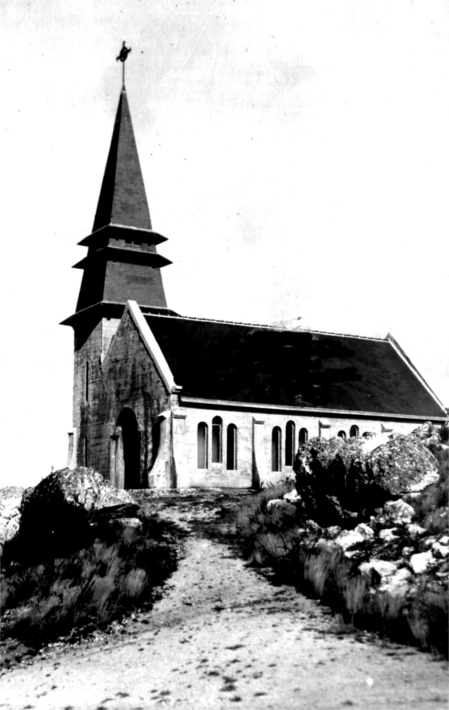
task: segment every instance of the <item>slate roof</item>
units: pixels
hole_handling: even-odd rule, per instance
[[[176,384],[182,386],[181,396],[210,399],[231,400],[236,402],[291,406],[428,417],[444,417],[445,413],[389,340],[303,331],[293,331],[247,325],[186,318],[145,315],[146,319],[172,371]]]

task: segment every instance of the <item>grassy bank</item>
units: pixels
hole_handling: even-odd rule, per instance
[[[385,594],[359,573],[358,565],[369,558],[369,546],[362,545],[355,556],[348,559],[341,550],[317,549],[315,544],[323,535],[323,530],[311,521],[300,520],[298,514],[284,508],[267,509],[268,500],[280,498],[291,489],[291,485],[278,485],[255,495],[243,502],[236,516],[236,530],[237,540],[247,559],[257,565],[272,567],[285,582],[297,585],[300,591],[319,599],[342,616],[345,622],[350,622],[359,627],[377,631],[399,642],[414,645],[448,656],[448,622],[449,602],[446,585],[427,574],[416,576],[412,595],[400,595]],[[427,501],[421,506],[420,516],[427,519],[430,526],[435,526],[434,501]]]
[[[60,637],[73,639],[109,625],[112,621],[121,619],[134,609],[148,606],[154,598],[154,590],[176,567],[175,533],[168,524],[153,517],[142,517],[139,527],[125,527],[118,523],[100,525],[91,529],[81,548],[65,556],[52,557],[47,555],[39,564],[30,565],[17,558],[9,560],[6,555],[2,561],[1,583],[2,641],[17,639],[31,651]]]

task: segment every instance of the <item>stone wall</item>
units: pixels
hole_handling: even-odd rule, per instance
[[[153,430],[158,416],[168,405],[169,397],[158,373],[129,314],[125,312],[122,321],[103,319],[88,332],[78,332],[75,341],[74,398],[73,425],[77,433],[77,464],[91,466],[109,480],[115,483],[115,471],[110,468],[114,459],[115,435],[117,420],[124,408],[131,409],[135,414],[140,435],[140,485],[146,488],[148,484],[148,475],[155,458]],[[86,363],[88,363],[88,393],[86,389]]]
[[[140,335],[129,313],[125,312],[119,327],[111,343],[110,349],[104,362],[103,372],[106,392],[106,396],[102,415],[109,428],[111,436],[119,415],[124,408],[130,408],[135,414],[141,436],[141,487],[148,487],[148,475],[156,457],[158,440],[154,441],[154,435],[159,427],[157,420],[160,413],[169,408],[170,396],[160,376],[143,343]]]
[[[292,466],[285,463],[286,426],[290,420],[295,426],[295,438],[294,455],[298,449],[299,443],[299,433],[302,428],[307,429],[309,438],[320,436],[327,438],[337,436],[339,431],[345,431],[348,438],[351,426],[357,425],[360,435],[368,431],[378,436],[388,430],[403,434],[410,433],[420,422],[390,422],[364,418],[326,417],[298,415],[294,413],[244,411],[186,406],[180,409],[185,417],[182,436],[174,436],[173,445],[175,452],[177,448],[181,449],[186,463],[185,469],[188,473],[178,478],[177,487],[250,487],[266,483],[275,483],[289,475],[294,476]],[[237,426],[237,470],[226,470],[226,434],[229,423]],[[222,418],[222,444],[223,454],[221,463],[212,463],[212,420],[216,415]],[[208,425],[208,468],[198,468],[198,425],[201,421]],[[272,432],[274,427],[281,427],[281,465],[279,471],[272,471]]]

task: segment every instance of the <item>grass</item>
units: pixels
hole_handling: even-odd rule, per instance
[[[413,597],[390,594],[373,585],[357,571],[364,551],[350,560],[339,550],[317,549],[314,543],[323,533],[312,523],[296,515],[286,513],[281,509],[267,512],[267,503],[270,499],[281,498],[292,486],[280,485],[268,489],[247,499],[236,514],[236,536],[239,547],[253,564],[272,567],[283,581],[295,584],[303,592],[318,599],[342,615],[343,621],[368,630],[377,631],[399,642],[418,646],[448,657],[448,623],[449,601],[446,585],[425,575],[416,578]],[[432,532],[443,530],[442,505],[447,505],[447,483],[443,474],[440,482],[432,487],[416,502],[419,520]],[[444,525],[447,530],[447,515],[444,515]]]
[[[91,540],[85,541],[82,548],[64,557],[47,558],[39,564],[31,565],[17,558],[4,560],[1,581],[0,605],[2,612],[2,637],[19,639],[34,650],[60,637],[75,636],[106,627],[112,621],[121,618],[135,608],[149,604],[154,596],[154,587],[162,582],[175,568],[176,558],[172,535],[167,525],[154,518],[145,518],[139,528],[123,528],[120,524],[97,526],[90,534]]]

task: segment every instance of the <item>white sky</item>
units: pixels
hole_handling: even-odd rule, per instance
[[[61,0],[3,0],[0,6],[2,108],[0,112],[0,137],[3,252],[0,269],[0,295],[3,306],[0,366],[2,448],[0,485],[31,485],[66,462],[67,431],[71,428],[73,330],[57,325],[75,309],[82,272],[69,268],[86,254],[76,243],[91,231],[120,91],[120,66],[115,60],[124,38],[133,49],[127,64],[127,89],[154,228],[170,238],[158,251],[175,263],[162,271],[169,307],[187,315],[265,322],[302,316],[302,324],[319,329],[383,336],[390,329],[442,400],[449,407],[448,249],[449,217],[449,0],[281,0],[273,4],[259,0],[162,0],[158,1]]]

